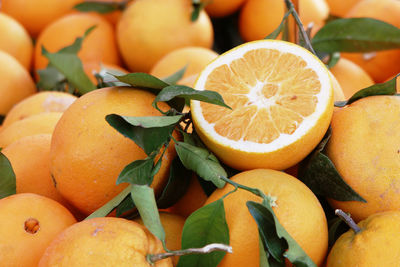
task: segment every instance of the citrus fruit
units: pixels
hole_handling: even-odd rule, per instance
[[[13,105],[36,92],[36,87],[33,80],[30,75],[28,71],[12,56],[6,52],[0,51],[0,114],[5,115],[11,109]]]
[[[66,202],[61,196],[56,189],[50,173],[50,160],[49,156],[50,152],[51,134],[40,134],[38,135],[26,136],[12,143],[2,150],[2,153],[7,157],[10,162],[16,177],[16,193],[33,193],[47,197],[57,201],[64,205]]]
[[[40,113],[15,122],[8,126],[1,129],[0,134],[0,147],[4,148],[13,142],[14,142],[23,137],[28,136],[39,134],[52,134],[56,125],[60,118],[62,114],[61,112],[50,112],[46,113]]]
[[[0,200],[0,259],[4,266],[11,267],[36,267],[40,259],[46,248],[57,235],[66,228],[76,222],[71,213],[59,203],[51,199],[34,194],[26,193],[24,194],[18,194],[7,197]]]
[[[355,5],[362,0],[345,0],[347,1],[339,0],[326,0],[327,3],[329,7],[330,13],[335,16],[341,17],[345,17],[346,15],[354,5]]]
[[[212,50],[207,48],[199,47],[185,47],[178,49],[174,50],[163,57],[151,68],[150,74],[159,78],[165,78],[171,75],[180,70],[186,66],[184,74],[181,81],[191,76],[195,76],[197,79],[197,75],[202,71],[205,66],[218,56],[218,54]]]
[[[194,126],[200,137],[210,150],[216,154],[222,161],[233,168],[241,170],[259,168],[285,169],[296,164],[312,151],[322,138],[329,125],[333,108],[333,91],[329,73],[323,63],[307,50],[294,44],[282,41],[272,40],[264,40],[246,43],[231,50],[221,55],[204,69],[199,76],[195,85],[196,90],[212,90],[218,92],[232,109],[197,101],[190,102]]]
[[[13,17],[21,23],[25,27],[32,37],[37,37],[42,30],[50,23],[60,17],[70,12],[73,12],[73,7],[80,2],[84,0],[64,0],[60,1],[48,0],[37,0],[33,1],[27,0],[2,0],[1,11]]]
[[[346,99],[350,98],[353,94],[360,90],[370,86],[374,84],[374,82],[367,72],[366,72],[360,67],[356,64],[342,57],[330,70],[335,77],[338,81],[343,91],[344,95]]]
[[[127,116],[161,116],[159,112],[150,105],[156,97],[152,94],[141,90],[123,87],[111,87],[96,90],[86,94],[76,100],[64,113],[54,131],[52,140],[50,157],[51,163],[51,171],[60,193],[71,203],[84,213],[89,214],[102,206],[118,194],[126,187],[127,183],[116,185],[117,178],[124,167],[133,161],[146,158],[144,151],[131,140],[125,137],[107,123],[105,116],[112,113]],[[160,193],[169,176],[169,167],[176,153],[172,143],[164,155],[160,170],[154,178],[152,185],[156,194]],[[160,102],[160,108],[167,109],[167,105]]]
[[[240,7],[248,0],[202,0],[200,1],[206,4],[205,8],[208,14],[213,17],[222,17],[230,15],[240,9]]]
[[[104,18],[114,25],[116,25],[122,14],[123,13],[119,10],[117,10],[103,14],[101,14]],[[123,0],[86,0],[86,2],[100,2],[118,4],[123,3],[128,1]],[[130,4],[130,2],[127,3]]]
[[[374,214],[357,224],[362,230],[357,233],[351,229],[345,233],[336,241],[329,254],[326,267],[355,266],[361,267],[374,266],[397,266],[400,261],[400,241],[399,237],[400,225],[400,212],[393,211]]]
[[[158,261],[152,266],[145,257],[149,254],[155,254],[164,252],[160,241],[145,228],[138,223],[120,218],[107,217],[105,218],[96,218],[80,222],[73,225],[61,232],[51,243],[45,251],[39,263],[38,267],[53,266],[117,266],[126,267],[130,266],[141,267],[172,267],[171,259],[166,259]]]
[[[7,114],[3,122],[3,126],[6,127],[15,122],[16,121],[21,120],[32,115],[48,112],[63,112],[75,101],[77,97],[65,92],[48,91],[43,91],[32,95],[24,99],[12,107],[12,108]]]
[[[16,58],[20,63],[23,66],[28,70],[30,70],[33,52],[33,44],[31,39],[29,35],[23,26],[17,21],[13,18],[4,13],[0,13],[0,34],[2,35],[2,39],[0,39],[0,49],[8,53]]]
[[[72,44],[76,38],[83,36],[86,30],[93,26],[96,26],[83,41],[81,50],[79,51],[78,55],[82,62],[95,61],[117,65],[120,63],[118,51],[116,43],[114,30],[111,24],[99,15],[83,13],[77,13],[64,16],[58,19],[49,25],[42,31],[37,40],[35,47],[34,58],[35,56],[35,70],[46,68],[48,61],[46,57],[42,55],[42,46],[44,47],[50,52],[54,53],[67,46]]]
[[[342,56],[352,61],[361,67],[378,83],[383,82],[388,78],[400,72],[400,65],[397,63],[400,62],[400,49],[396,49],[390,50],[376,52],[360,53],[341,53]],[[347,18],[358,17],[367,17],[377,19],[393,25],[400,29],[400,2],[396,0],[362,0],[353,7],[346,16]]]
[[[341,86],[338,81],[332,73],[330,70],[330,74],[333,88],[334,97],[334,101],[341,101],[346,100],[346,98],[343,91]]]
[[[201,11],[197,21],[191,22],[191,14],[193,9],[191,1],[183,0],[136,0],[124,10],[123,14],[117,26],[117,39],[121,54],[126,64],[131,71],[138,72],[149,72],[154,64],[165,55],[175,49],[188,46],[198,46],[207,48],[211,48],[213,41],[213,30],[211,22],[205,11]]]
[[[273,199],[272,208],[279,221],[286,230],[296,241],[314,262],[318,265],[322,263],[327,252],[328,240],[328,232],[325,214],[318,200],[309,188],[297,179],[283,172],[265,169],[255,169],[257,170],[246,171],[231,177],[231,180],[245,186],[258,188]],[[234,252],[231,254],[226,254],[219,265],[219,267],[252,266],[259,266],[259,237],[257,225],[247,208],[246,202],[251,201],[262,202],[260,198],[249,192],[240,189],[223,199],[226,219],[229,228],[230,244]],[[215,190],[208,199],[205,204],[215,201],[234,189],[234,187],[227,184],[224,188]]]
[[[399,136],[400,128],[400,98],[396,96],[371,96],[359,100],[342,109],[335,110],[331,124],[332,130],[331,137],[326,148],[326,152],[345,182],[351,186],[367,203],[356,201],[342,201],[330,200],[331,205],[351,214],[356,221],[362,220],[375,213],[380,212],[399,209],[400,199],[398,192],[400,185],[400,163],[398,159],[400,152],[400,140]]]

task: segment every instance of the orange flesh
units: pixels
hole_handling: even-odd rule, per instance
[[[229,66],[225,64],[214,69],[209,75],[205,84],[205,90],[212,90],[221,94],[225,102],[230,106],[232,110],[222,107],[202,102],[201,105],[203,116],[208,123],[212,124],[218,134],[234,141],[248,141],[267,144],[272,142],[282,134],[293,134],[305,118],[315,111],[318,100],[316,96],[322,89],[316,72],[306,66],[307,64],[301,57],[273,49],[260,48],[248,52],[241,58],[232,61]]]

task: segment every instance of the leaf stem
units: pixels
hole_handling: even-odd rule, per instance
[[[311,44],[311,41],[305,30],[303,25],[296,10],[295,9],[293,4],[291,0],[285,0],[285,4],[286,4],[288,10],[292,10],[291,12],[298,26],[299,30],[299,32],[306,45],[306,48],[310,51],[315,55],[316,55],[316,53],[313,48]]]
[[[339,216],[356,234],[360,232],[361,232],[361,228],[356,224],[349,214],[347,214],[340,209],[336,209],[335,211],[335,215]]]
[[[175,256],[179,256],[193,254],[206,254],[215,251],[222,251],[230,253],[232,253],[232,247],[228,245],[224,244],[217,243],[213,243],[205,246],[201,248],[191,248],[182,250],[178,250],[164,253],[155,254],[151,254],[147,255],[147,260],[152,264],[156,262],[157,261],[170,257]]]
[[[270,199],[270,197],[269,197],[263,193],[260,189],[256,188],[247,187],[247,186],[239,184],[225,177],[221,176],[220,177],[221,179],[227,183],[231,184],[232,185],[236,188],[239,188],[250,192],[264,199]]]

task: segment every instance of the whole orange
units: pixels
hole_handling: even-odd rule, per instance
[[[273,200],[272,207],[279,221],[290,235],[294,238],[303,249],[317,265],[321,265],[327,253],[328,241],[328,232],[325,214],[318,200],[308,187],[294,177],[283,172],[265,169],[257,169],[243,172],[231,177],[231,180],[239,184],[260,189]],[[224,198],[225,215],[229,229],[230,243],[233,249],[234,253],[226,255],[218,266],[220,267],[259,266],[259,234],[256,222],[251,215],[246,205],[246,201],[252,201],[261,202],[261,199],[249,192],[240,189]],[[205,204],[208,204],[219,199],[226,194],[235,188],[227,184],[224,188],[215,190]]]
[[[399,135],[400,129],[400,98],[396,96],[371,96],[359,100],[344,108],[335,110],[331,124],[332,134],[326,148],[327,154],[344,180],[348,184],[368,202],[366,203],[355,201],[342,201],[330,200],[330,204],[335,208],[339,208],[351,214],[356,221],[362,220],[375,213],[393,210],[399,210],[400,198],[398,191],[400,184],[400,166],[399,155],[400,139]]]
[[[213,17],[223,17],[231,14],[235,12],[240,9],[240,7],[248,0],[202,0],[200,1],[206,4],[205,8],[208,14]]]
[[[116,185],[118,176],[125,166],[134,161],[146,158],[144,151],[131,140],[125,137],[107,123],[105,119],[106,115],[114,113],[126,116],[161,116],[159,112],[150,105],[156,97],[148,92],[136,89],[120,87],[111,87],[96,90],[84,95],[75,101],[64,113],[54,131],[52,140],[50,157],[51,161],[51,171],[60,193],[70,202],[84,213],[89,214],[99,208],[114,197],[126,187],[127,183]],[[156,194],[160,193],[169,176],[169,167],[176,153],[173,145],[171,144],[164,155],[160,171],[154,178],[152,185]],[[160,102],[161,109],[167,109],[167,105]]]
[[[96,218],[76,223],[59,234],[45,251],[39,263],[38,267],[53,266],[67,266],[72,267],[77,266],[124,266],[147,267],[172,267],[171,259],[166,259],[158,261],[152,266],[145,257],[149,254],[155,254],[164,252],[160,241],[144,227],[135,222],[120,218],[107,217],[105,218]]]
[[[59,233],[77,221],[68,210],[56,201],[36,194],[24,193],[26,194],[18,194],[7,197],[0,200],[0,259],[3,265],[9,267],[36,267],[40,259],[46,248]]]
[[[35,59],[34,64],[35,70],[43,69],[47,67],[48,62],[47,58],[42,55],[42,46],[46,48],[48,51],[53,53],[73,43],[77,37],[83,36],[86,30],[93,26],[97,26],[83,41],[82,47],[78,54],[79,58],[84,62],[95,61],[117,65],[120,63],[117,46],[114,35],[114,30],[111,24],[99,15],[84,13],[77,13],[64,16],[53,22],[44,29],[39,36],[36,43],[34,55]]]
[[[197,21],[191,22],[191,14],[193,9],[191,1],[187,0],[136,0],[124,10],[123,14],[117,26],[117,38],[120,51],[125,62],[129,69],[134,72],[149,72],[155,63],[168,53],[178,48],[189,46],[198,46],[207,48],[211,48],[213,41],[213,30],[211,22],[205,11],[201,11]]]

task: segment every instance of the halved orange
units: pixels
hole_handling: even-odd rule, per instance
[[[258,168],[284,169],[296,164],[309,154],[312,150],[321,140],[329,125],[333,109],[333,89],[329,72],[323,63],[309,51],[295,44],[276,40],[262,40],[243,44],[221,55],[207,66],[201,73],[194,86],[198,90],[212,90],[220,93],[232,110],[219,106],[197,101],[191,101],[191,108],[194,125],[200,137],[207,146],[213,152],[226,164],[236,169],[243,170]]]

